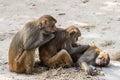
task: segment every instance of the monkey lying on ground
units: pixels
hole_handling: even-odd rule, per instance
[[[53,34],[52,33],[56,31],[56,28],[55,23],[58,21],[51,16],[49,15],[45,15],[36,20],[26,23],[24,27],[16,33],[11,42],[9,49],[9,68],[11,72],[24,73],[32,73],[34,65],[34,53],[36,48],[41,46],[48,42],[49,41],[54,38],[55,35]]]
[[[76,62],[80,64],[81,64],[81,66],[85,71],[86,72],[91,75],[92,75],[96,74],[95,69],[95,67],[92,66],[94,66],[98,66],[103,67],[108,65],[110,61],[109,54],[106,52],[104,52],[98,48],[98,47],[94,45],[90,45],[88,49],[82,54],[84,55],[77,53],[71,54],[72,59],[75,64]],[[67,28],[67,31],[70,33],[72,42],[72,46],[74,47],[83,46],[81,45],[76,43],[76,42],[81,35],[80,30],[75,26],[71,26]],[[91,66],[88,65],[93,65]],[[118,59],[117,57],[116,59]],[[114,58],[115,60],[115,57]]]
[[[41,63],[48,67],[55,67],[60,65],[71,66],[71,65],[73,62],[71,56],[71,55],[76,53],[81,54],[88,49],[88,45],[79,46],[74,48],[72,46],[72,42],[70,34],[67,30],[59,28],[57,28],[57,31],[55,33],[55,38],[51,40],[51,41],[40,47],[39,48],[39,56]]]
[[[77,62],[80,66],[81,64],[81,66],[86,73],[90,75],[95,75],[96,73],[95,67],[94,66],[104,67],[108,65],[110,61],[110,58],[108,53],[106,52],[101,51],[98,47],[94,45],[90,45],[90,46],[79,59]]]

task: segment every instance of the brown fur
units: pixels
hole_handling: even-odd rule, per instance
[[[11,42],[9,49],[9,68],[11,72],[26,73],[32,73],[34,65],[34,53],[36,48],[43,45],[49,41],[54,38],[54,34],[52,34],[53,31],[54,33],[56,29],[55,22],[56,24],[56,20],[51,16],[49,15],[45,15],[36,20],[26,23],[26,25],[20,30],[16,33]]]
[[[71,37],[72,43],[75,43],[78,39],[79,36],[80,38],[81,34],[81,33],[79,29],[77,29],[79,28],[73,25],[70,26],[66,28],[67,32],[69,32]]]
[[[103,67],[108,65],[110,61],[109,54],[106,52],[104,52],[97,47],[98,46],[92,45],[91,45],[79,59],[77,63],[79,63],[84,70],[86,72],[91,75],[95,75],[97,73],[93,71],[96,71],[92,68],[95,68],[93,66],[98,66]],[[93,67],[89,66],[89,65],[93,65],[91,66]],[[101,60],[102,63],[100,63]]]
[[[79,29],[77,29],[79,28],[74,25],[72,25],[66,28],[67,32],[69,32],[71,39],[72,43],[72,47],[75,48],[79,46],[80,47],[82,47],[80,49],[73,54],[71,54],[72,59],[75,64],[80,57],[85,51],[86,50],[89,48],[89,45],[81,45],[77,43],[76,43],[78,39],[81,35],[81,33]]]
[[[76,54],[74,53],[79,53],[80,56],[82,52],[83,53],[88,47],[89,46],[84,46],[86,48],[83,48],[83,46],[79,46],[80,47],[73,48],[72,45],[71,37],[69,32],[63,29],[58,28],[55,34],[55,38],[51,40],[51,41],[47,43],[43,46],[39,48],[39,56],[42,63],[43,64],[49,67],[53,67],[57,66],[61,64],[64,64],[70,66],[72,63],[73,62],[70,56]]]
[[[41,63],[49,67],[56,67],[60,65],[60,64],[64,64],[71,65],[72,64],[72,60],[70,56],[66,50],[64,50],[64,46],[65,44],[67,48],[69,48],[72,46],[66,45],[64,41],[66,41],[68,43],[72,42],[69,40],[70,34],[69,36],[69,32],[68,34],[65,30],[61,29],[57,29],[56,33],[55,34],[55,38],[51,40],[51,41],[47,43],[43,46],[42,45],[39,49],[39,56]]]

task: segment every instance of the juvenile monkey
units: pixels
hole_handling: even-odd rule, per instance
[[[24,73],[28,73],[28,74],[32,73],[34,65],[34,56],[35,50],[36,48],[41,46],[48,42],[52,39],[53,39],[55,35],[52,33],[56,31],[56,27],[55,24],[57,21],[52,16],[48,15],[43,15],[43,16],[36,20],[32,21],[29,22],[24,25],[23,28],[16,33],[11,42],[9,49],[9,69],[11,72]]]
[[[101,50],[95,45],[90,45],[90,46],[79,59],[77,62],[79,64],[80,64],[84,71],[90,75],[95,75],[96,73],[95,66],[104,67],[108,65],[110,61],[110,58],[108,53],[106,52],[104,52]]]

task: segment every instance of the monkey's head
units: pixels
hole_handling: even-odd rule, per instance
[[[71,38],[73,44],[74,43],[78,40],[78,36],[79,38],[81,35],[81,33],[79,29],[77,28],[79,27],[77,27],[73,25],[71,26],[66,29],[68,33],[69,31],[70,35]]]
[[[93,51],[96,55],[95,60],[95,64],[102,67],[105,66],[107,66],[109,64],[110,60],[109,54],[108,53],[103,51],[98,47],[94,44],[92,44],[91,47]]]
[[[102,66],[107,66],[109,64],[110,60],[109,54],[106,52],[102,52],[104,51],[100,52],[95,61],[97,65]]]
[[[39,28],[41,29],[46,33],[52,33],[56,31],[56,25],[55,25],[57,21],[56,20],[55,18],[49,15],[45,15],[39,18],[39,25],[40,23]]]

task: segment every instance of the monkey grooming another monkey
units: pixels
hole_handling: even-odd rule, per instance
[[[61,64],[71,66],[71,65],[73,62],[71,57],[72,53],[74,55],[76,53],[82,54],[83,52],[87,50],[89,46],[88,45],[80,46],[73,48],[72,46],[72,42],[70,33],[65,29],[57,28],[57,31],[55,33],[55,38],[51,40],[51,41],[40,47],[39,48],[39,56],[41,63],[48,67],[55,67],[61,65]]]
[[[82,68],[89,74],[92,75],[96,74],[94,71],[95,67],[92,67],[95,66],[101,66],[99,67],[107,66],[109,64],[110,60],[109,54],[106,52],[104,52],[101,50],[95,45],[90,45],[88,49],[83,53],[83,55],[79,53],[75,53],[71,55],[73,62],[76,63],[76,62],[80,64],[82,64]],[[80,30],[75,26],[71,26],[67,28],[67,30],[71,35],[72,33],[71,37],[72,35],[71,40],[72,38],[72,46],[75,47],[82,46],[84,45],[80,45],[76,43],[77,40],[79,36],[81,36]],[[88,66],[91,65],[92,65],[92,66]],[[78,36],[75,36],[76,35]]]
[[[90,45],[90,46],[79,59],[77,62],[77,63],[81,65],[82,69],[88,74],[91,75],[95,75],[96,73],[95,66],[104,67],[108,65],[110,61],[110,58],[108,53],[106,52],[104,52],[98,48],[98,47],[94,45]]]
[[[81,64],[81,66],[85,71],[87,73],[91,75],[92,75],[96,74],[95,69],[94,65],[95,66],[99,66],[102,67],[103,66],[107,66],[108,65],[110,61],[109,54],[106,52],[101,51],[98,47],[94,45],[90,45],[88,49],[82,54],[78,53],[71,54],[72,59],[75,64],[76,62],[80,64]],[[76,41],[77,41],[79,36],[81,36],[80,30],[75,26],[71,26],[66,29],[69,33],[70,33],[72,42],[72,45],[74,48],[80,46],[85,46],[83,45],[77,44]]]
[[[26,73],[28,74],[32,73],[34,65],[34,56],[35,50],[36,48],[41,46],[48,42],[52,39],[53,39],[55,35],[53,34],[52,33],[56,31],[56,27],[55,24],[57,21],[52,16],[48,15],[43,15],[43,16],[36,20],[26,23],[24,27],[16,33],[11,42],[9,49],[9,70],[12,72],[22,73]]]
[[[65,42],[67,42],[69,44],[70,43],[69,36],[70,38],[69,32],[68,34],[65,30],[58,28],[57,27],[57,31],[55,33],[55,38],[51,40],[51,41],[40,47],[39,48],[39,56],[41,63],[48,67],[53,68],[59,66],[61,64],[65,64],[69,66],[72,64],[72,60],[68,52],[63,48],[65,44],[67,48],[69,48],[72,46],[68,45],[66,45]]]
[[[70,54],[71,57],[73,61],[73,63],[76,63],[80,57],[83,53],[80,53],[78,52],[81,50],[81,52],[85,52],[83,51],[82,50],[87,50],[88,47],[89,49],[89,45],[81,45],[75,42],[79,41],[78,40],[78,39],[81,35],[81,33],[78,27],[74,25],[72,25],[68,27],[67,26],[66,31],[70,34],[71,42],[72,40],[71,44],[72,42],[72,47],[74,47],[74,48],[79,46],[79,47],[83,48],[81,49],[79,51],[73,54]]]

